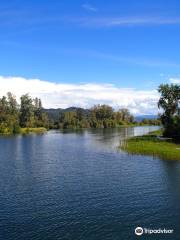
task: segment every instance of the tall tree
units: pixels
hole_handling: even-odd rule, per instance
[[[27,94],[21,96],[20,113],[20,126],[23,127],[34,127],[34,110],[33,101],[31,97]]]
[[[113,114],[113,108],[111,106],[105,105],[98,105],[94,106],[91,110],[92,114],[95,115],[96,119],[99,120],[103,120],[112,118]]]
[[[161,116],[162,123],[164,126],[165,132],[164,130],[164,135],[168,137],[171,137],[180,138],[180,123],[179,114],[180,94],[180,85],[176,84],[170,84],[172,85],[165,84],[163,84],[159,86],[158,90],[161,95],[158,103],[158,107],[163,109],[163,113]]]
[[[38,127],[44,127],[49,128],[49,122],[47,114],[44,111],[43,113],[43,108],[41,100],[42,99],[36,98],[33,100],[34,106],[34,114],[35,126]]]
[[[17,133],[20,131],[19,122],[19,114],[18,105],[15,97],[11,92],[7,93],[7,97],[3,96],[0,100],[0,133],[8,134],[11,133]]]
[[[10,92],[7,93],[7,98],[8,104],[9,112],[13,114],[17,114],[18,112],[18,104],[15,96]]]

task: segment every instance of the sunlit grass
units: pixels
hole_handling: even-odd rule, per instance
[[[155,156],[165,160],[180,160],[180,144],[177,144],[169,140],[163,140],[158,138],[157,136],[161,135],[161,131],[151,132],[150,134],[138,137],[134,137],[127,140],[121,147],[121,148],[129,153],[134,154],[146,155]]]
[[[21,128],[21,134],[36,133],[40,133],[38,134],[43,133],[44,133],[48,130],[46,128],[40,127],[38,128]]]

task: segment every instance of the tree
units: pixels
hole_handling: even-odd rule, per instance
[[[3,96],[0,100],[0,133],[6,134],[13,133],[17,133],[20,131],[19,122],[19,116],[18,105],[15,97],[11,92],[7,93],[7,97],[5,96]]]
[[[34,127],[34,110],[33,101],[31,97],[27,94],[21,96],[20,113],[20,126],[23,127]]]
[[[44,111],[43,113],[43,108],[42,104],[41,99],[40,99],[36,97],[33,101],[34,105],[34,116],[35,126],[38,127],[44,127],[49,128],[49,122],[47,114]]]
[[[16,100],[16,97],[10,92],[7,93],[7,97],[8,107],[9,113],[13,114],[17,114],[18,112],[18,104]]]
[[[133,121],[133,117],[130,113],[128,109],[124,108],[120,109],[120,110],[122,117],[122,121],[127,122],[125,123],[129,122],[132,122]]]
[[[159,86],[158,90],[161,95],[161,96],[158,103],[158,107],[163,109],[163,113],[161,116],[161,120],[164,127],[164,136],[168,137],[172,137],[178,139],[180,139],[180,131],[179,124],[180,126],[179,118],[179,114],[180,94],[180,85],[176,84],[170,84],[172,85],[165,84],[163,84]]]
[[[16,100],[16,98],[12,93],[8,92],[7,95],[0,98],[0,133],[7,134],[18,133],[21,131],[20,127],[30,128],[31,127],[44,127],[48,128],[49,126],[49,120],[46,113],[44,112],[43,111],[42,104],[41,100],[37,98],[33,100],[32,99],[28,94],[21,96],[21,100],[20,107],[18,104]]]
[[[95,114],[96,119],[99,120],[103,120],[112,118],[113,112],[113,108],[107,105],[98,105],[94,106],[91,110],[91,112],[94,116]]]

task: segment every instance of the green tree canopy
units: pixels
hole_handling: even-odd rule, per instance
[[[161,114],[161,117],[162,123],[164,126],[164,135],[168,137],[172,137],[178,139],[180,139],[180,118],[179,114],[180,94],[180,85],[176,84],[170,84],[172,85],[164,84],[163,84],[159,86],[158,90],[161,95],[157,106],[163,110],[163,114]]]

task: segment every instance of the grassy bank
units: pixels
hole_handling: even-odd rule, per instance
[[[47,129],[42,127],[38,127],[40,128],[21,128],[20,133],[22,134],[37,133],[37,134],[44,133],[48,130]]]
[[[121,149],[126,151],[129,153],[133,154],[148,155],[158,157],[165,160],[180,160],[180,144],[173,143],[172,141],[158,138],[161,134],[161,131],[156,131],[144,136],[129,138],[123,146],[121,146]]]

